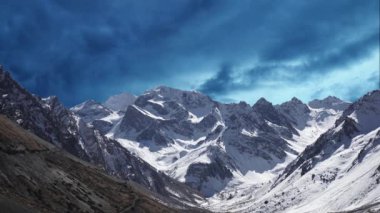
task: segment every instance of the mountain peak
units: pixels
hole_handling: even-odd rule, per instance
[[[329,96],[323,99],[322,100],[322,101],[329,102],[343,102],[343,101],[335,96]]]
[[[76,112],[86,109],[93,108],[104,108],[100,103],[92,99],[91,99],[89,100],[88,100],[75,106],[70,109],[71,111]]]
[[[253,107],[257,106],[255,107],[260,106],[272,106],[272,103],[266,100],[265,98],[261,97],[253,106]]]
[[[180,90],[175,88],[174,88],[164,85],[160,85],[158,86],[153,90]]]
[[[104,102],[104,106],[105,106],[110,109],[116,111],[125,111],[129,105],[131,105],[135,102],[136,98],[136,96],[132,94],[125,92],[120,94],[114,95],[110,97]]]
[[[380,90],[375,90],[368,93],[352,104],[345,110],[340,118],[336,121],[336,125],[340,124],[348,117],[355,118],[357,123],[361,123],[360,128],[362,132],[365,132],[372,129],[380,124]]]
[[[148,90],[148,92],[156,92],[161,93],[176,92],[185,92],[185,91],[171,87],[163,85],[160,85],[152,89]]]
[[[190,94],[190,93],[199,95],[203,96],[207,96],[205,94],[198,92],[200,91],[192,90],[184,90],[171,87],[162,85],[161,85],[146,91],[145,94],[150,93],[157,93],[166,96],[168,95],[183,94],[185,93]]]
[[[152,101],[158,101],[156,100],[165,101],[174,101],[179,103],[186,107],[193,108],[200,108],[205,107],[207,104],[208,106],[207,108],[211,107],[215,102],[208,96],[204,94],[200,93],[196,91],[189,91],[177,89],[165,86],[160,86],[153,89],[147,91],[136,100],[136,103],[141,103],[142,100],[144,102],[150,99],[155,99]]]
[[[294,97],[289,101],[297,104],[304,104],[302,101],[295,97]]]
[[[279,105],[278,104],[279,108],[286,108],[290,110],[292,107],[292,109],[294,108],[298,108],[302,109],[301,111],[309,112],[307,111],[309,111],[307,105],[297,98],[295,97],[294,97],[289,101],[287,101]]]
[[[240,101],[238,105],[243,106],[241,107],[246,107],[250,105],[244,101]]]
[[[258,191],[252,191],[251,172],[255,172],[255,189],[260,184],[265,187],[271,187],[267,173],[277,177],[279,172],[284,171],[273,187],[287,178],[283,185],[295,183],[300,178],[304,181],[294,184],[297,189],[308,188],[293,203],[287,204],[295,199],[293,188],[274,188],[264,201],[265,207],[278,204],[295,205],[309,201],[307,192],[326,188],[316,184],[327,185],[338,177],[343,177],[346,165],[335,170],[331,161],[322,162],[328,159],[339,160],[338,164],[351,156],[363,159],[366,153],[371,153],[377,138],[380,118],[380,89],[369,93],[345,110],[340,123],[331,129],[330,126],[341,113],[330,109],[342,107],[349,104],[331,95],[323,100],[313,100],[311,105],[322,109],[311,108],[295,97],[280,105],[274,105],[264,98],[260,98],[252,107],[244,102],[229,104],[218,103],[201,93],[193,91],[184,91],[164,86],[160,86],[145,93],[137,98],[129,93],[124,93],[110,97],[105,103],[89,100],[72,108],[73,113],[60,105],[57,97],[38,98],[23,90],[0,68],[0,112],[5,114],[24,127],[69,151],[73,154],[102,167],[108,173],[127,180],[131,180],[165,196],[173,194],[177,198],[196,203],[192,192],[176,181],[176,179],[200,191],[206,196],[217,195],[222,203],[228,200],[232,204],[243,196],[250,196]],[[343,157],[334,156],[325,158],[343,144],[357,150],[346,149]],[[367,141],[351,140],[354,136],[368,133],[373,138],[361,137],[369,141],[370,146],[364,145]],[[325,166],[318,170],[312,170],[315,161]],[[379,168],[375,157],[364,163],[373,162],[372,168]],[[247,186],[248,192],[229,194],[242,188]],[[127,104],[133,104],[126,112],[122,112]],[[289,163],[299,152],[301,156]],[[369,174],[374,182],[369,182],[373,187],[376,180]],[[303,152],[307,144],[313,144]],[[260,201],[253,200],[257,205],[261,205]],[[352,165],[353,159],[349,159],[348,163]],[[239,183],[247,185],[236,185],[231,183]],[[259,173],[266,173],[262,177]]]
[[[379,101],[380,99],[380,89],[378,90],[374,90],[370,92],[369,92],[361,98],[360,97],[359,102],[372,101]]]
[[[257,112],[262,113],[270,111],[274,113],[275,110],[276,112],[276,110],[272,104],[272,103],[268,101],[264,98],[263,97],[259,99],[252,107],[252,109],[256,111]]]
[[[82,103],[84,106],[88,106],[100,104],[100,103],[94,100],[94,99],[90,99]]]
[[[318,108],[333,109],[338,111],[342,111],[344,110],[348,107],[350,103],[343,101],[340,99],[334,96],[329,96],[321,100],[317,99],[315,99],[309,102],[309,105],[310,107],[320,109]]]

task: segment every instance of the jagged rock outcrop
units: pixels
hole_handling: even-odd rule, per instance
[[[120,181],[103,173],[103,171],[73,156],[18,126],[4,116],[0,114],[0,210],[6,212],[121,212],[125,211],[148,212],[164,212],[203,211],[200,209],[192,208],[176,204],[165,198],[151,192],[145,191],[133,182]]]
[[[38,136],[61,147],[70,153],[85,160],[89,160],[88,156],[78,142],[79,136],[75,125],[75,120],[69,116],[70,112],[63,108],[56,97],[51,97],[46,99],[42,99],[36,96],[31,94],[12,79],[9,73],[0,68],[0,113],[5,115],[12,120],[16,121],[22,127],[33,132]]]
[[[111,111],[102,105],[93,101],[89,101],[79,106],[75,107],[71,111],[65,108],[59,101],[57,97],[42,98],[32,95],[15,81],[11,77],[7,72],[0,70],[0,112],[26,129],[32,132],[45,140],[50,142],[76,156],[83,160],[87,161],[101,167],[109,174],[127,180],[132,180],[146,187],[152,191],[168,197],[177,197],[179,193],[184,198],[182,202],[195,203],[193,195],[198,193],[185,186],[185,185],[171,179],[164,174],[159,172],[140,158],[135,156],[113,139],[107,138],[104,134],[111,128],[108,121],[102,122],[99,118],[118,114],[118,112]]]
[[[265,195],[263,199],[259,199],[253,202],[251,207],[246,209],[247,212],[258,207],[264,211],[309,211],[313,212],[336,211],[344,209],[354,209],[358,206],[366,206],[370,203],[376,203],[380,190],[377,159],[378,161],[380,154],[380,91],[376,90],[367,94],[349,106],[342,114],[333,127],[319,137],[316,142],[307,147],[297,158],[288,165],[271,186],[269,191]]]

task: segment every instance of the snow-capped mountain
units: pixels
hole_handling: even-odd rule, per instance
[[[123,111],[125,112],[128,106],[134,103],[137,97],[129,93],[120,93],[122,94],[115,95],[108,98],[103,104],[106,107],[114,111]]]
[[[343,114],[327,132],[323,134],[312,144],[305,149],[295,160],[291,162],[270,187],[256,196],[248,202],[241,202],[240,207],[252,205],[248,208],[242,208],[237,211],[278,212],[326,212],[356,209],[360,206],[363,211],[373,204],[379,203],[380,185],[380,89],[369,93],[348,107]],[[379,205],[375,208],[380,211]]]
[[[122,181],[107,175],[100,169],[69,154],[65,151],[29,132],[4,116],[0,114],[0,211],[6,213],[24,213],[47,212],[63,213],[72,212],[128,212],[132,210],[136,212],[183,212],[188,210],[179,205],[174,205],[164,197],[160,197],[147,190],[141,190],[141,186],[128,181]],[[188,212],[201,211],[200,209],[192,208]]]
[[[328,97],[322,100],[315,99],[315,100],[309,102],[309,106],[316,109],[320,109],[322,108],[327,109],[331,109],[340,111],[345,110],[348,106],[349,104],[341,100],[336,97],[332,96],[328,96]]]
[[[163,86],[147,91],[138,97],[125,93],[111,97],[103,103],[90,100],[69,109],[65,108],[56,97],[41,98],[31,94],[14,81],[9,74],[0,69],[0,112],[27,130],[84,160],[101,167],[109,174],[123,179],[135,181],[148,189],[166,197],[168,201],[185,206],[192,205],[218,212],[224,211],[239,212],[321,212],[368,207],[367,204],[378,203],[380,175],[379,153],[380,123],[380,91],[371,92],[352,104],[331,96],[324,99],[304,103],[296,98],[279,105],[274,105],[262,97],[252,106],[244,102],[229,104],[218,103],[207,96],[195,91],[184,91]]]
[[[31,131],[43,139],[53,143],[58,146],[63,148],[72,154],[86,160],[89,160],[87,155],[78,142],[79,135],[76,126],[75,120],[70,116],[71,112],[67,111],[57,100],[57,98],[53,97],[43,99],[31,94],[23,88],[16,82],[12,79],[9,73],[4,71],[0,68],[0,113],[5,115],[18,123],[22,127]]]
[[[293,127],[297,130],[298,134],[293,135],[293,140],[289,141],[292,145],[293,148],[299,152],[302,152],[304,148],[308,145],[312,143],[323,133],[333,126],[337,118],[339,118],[344,110],[348,107],[350,103],[345,102],[335,97],[330,96],[326,98],[321,100],[314,100],[306,104],[303,103],[298,99],[294,97],[289,101],[276,106],[277,109],[291,122]]]
[[[5,115],[12,120],[17,122],[20,126],[76,156],[103,168],[107,173],[126,180],[132,180],[144,186],[150,190],[171,199],[175,203],[181,197],[181,203],[195,204],[195,199],[202,200],[195,192],[185,185],[171,179],[158,171],[139,157],[134,155],[114,140],[107,137],[103,134],[109,129],[104,129],[105,124],[97,119],[109,116],[117,116],[118,112],[110,110],[94,101],[90,101],[73,108],[71,112],[63,106],[56,97],[42,98],[32,95],[11,78],[10,74],[0,69],[0,113]],[[111,118],[103,122],[113,121]]]
[[[312,108],[298,100],[294,99],[281,105],[274,106],[263,98],[252,106],[242,102],[238,104],[225,104],[219,103],[198,92],[192,91],[184,91],[162,86],[152,90],[149,90],[135,100],[134,104],[128,107],[122,119],[111,122],[112,129],[105,135],[116,140],[124,147],[144,159],[155,168],[203,193],[207,197],[213,197],[217,200],[230,198],[248,186],[252,187],[266,183],[277,176],[279,172],[307,146],[311,143],[321,134],[333,125],[335,119],[341,115],[342,110],[330,109],[328,105],[318,108]],[[337,99],[337,103],[346,103]]]
[[[93,100],[90,100],[85,102],[71,108],[72,113],[73,112],[82,118],[82,120],[86,122],[87,123],[106,117],[112,114],[112,110],[111,110],[99,103]]]

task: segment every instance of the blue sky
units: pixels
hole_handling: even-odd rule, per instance
[[[137,95],[148,89],[163,85],[188,90],[198,90],[222,102],[233,102],[243,100],[251,104],[262,96],[276,104],[296,96],[305,101],[332,95],[348,100],[354,100],[368,91],[379,88],[379,0],[358,1],[354,0],[310,0],[306,1],[296,0],[242,0],[238,1],[226,0],[114,0],[110,1],[96,0],[0,0],[0,63],[25,87],[39,96],[57,95],[68,107],[88,99],[102,101],[112,94],[128,91]]]

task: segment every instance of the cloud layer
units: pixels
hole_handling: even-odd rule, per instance
[[[56,94],[69,106],[91,98],[101,100],[115,93],[127,91],[137,94],[158,85],[166,85],[183,89],[197,89],[221,101],[231,101],[244,100],[252,104],[261,95],[276,103],[297,96],[306,101],[329,94],[352,100],[366,92],[379,86],[379,0],[361,2],[350,0],[316,1],[276,0],[272,1],[174,0],[160,1],[156,0],[136,1],[115,0],[111,1],[93,0],[38,0],[32,1],[14,0],[0,3],[0,62],[24,85],[34,93],[43,96]]]

